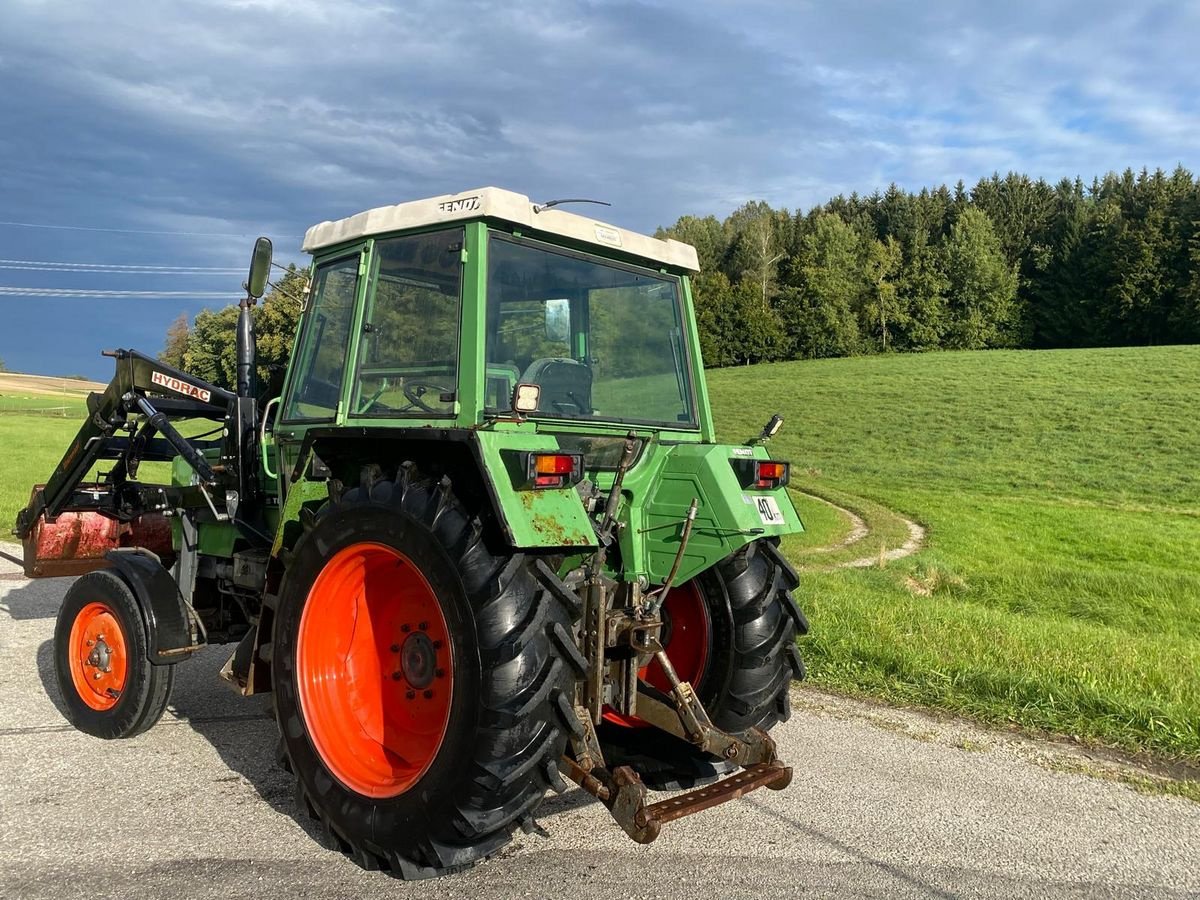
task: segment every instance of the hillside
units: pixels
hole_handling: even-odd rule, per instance
[[[779,409],[787,420],[771,451],[794,464],[794,486],[832,498],[871,519],[896,510],[928,527],[927,547],[914,556],[867,570],[833,570],[798,544],[788,550],[809,568],[802,591],[814,634],[803,642],[814,681],[847,691],[954,709],[985,717],[1200,762],[1200,565],[1200,425],[1194,387],[1200,383],[1200,346],[1128,349],[946,353],[787,363],[714,371],[709,381],[722,437],[743,440]],[[903,538],[903,531],[885,527],[864,541],[891,547]]]
[[[101,390],[107,385],[81,378],[24,374],[18,373],[0,372],[0,397],[22,396],[27,397],[45,395],[83,397],[90,391]]]

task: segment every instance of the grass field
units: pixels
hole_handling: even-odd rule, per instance
[[[800,596],[814,627],[802,644],[814,683],[839,690],[951,710],[1200,764],[1200,416],[1195,391],[1200,382],[1200,347],[1073,351],[946,353],[777,364],[709,372],[711,393],[722,438],[740,441],[756,433],[775,410],[785,414],[784,430],[770,445],[772,453],[793,463],[793,484],[861,514],[871,527],[870,536],[844,551],[820,554],[813,549],[833,543],[850,527],[838,510],[798,494],[797,504],[810,532],[785,542],[785,550],[806,569]],[[0,518],[5,534],[33,482],[44,479],[78,427],[79,420],[0,414]],[[927,545],[914,556],[865,569],[834,569],[837,562],[901,544],[908,531],[896,512],[928,527]]]
[[[1200,382],[1200,347],[1074,351],[949,353],[777,364],[710,372],[710,389],[720,431],[726,439],[745,439],[778,409],[787,419],[771,453],[793,462],[794,484],[848,505],[896,510],[928,527],[928,546],[914,556],[864,570],[806,571],[801,596],[813,623],[813,634],[802,642],[814,682],[841,690],[945,709],[1200,763],[1200,419],[1195,391]],[[894,524],[884,528],[883,543],[893,547],[904,535]],[[794,544],[788,551],[809,568],[820,561]],[[878,550],[874,533],[862,544]]]

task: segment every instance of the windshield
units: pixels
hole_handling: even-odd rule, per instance
[[[696,420],[684,348],[678,279],[648,270],[606,262],[550,246],[493,233],[489,242],[487,334],[487,404],[489,411],[509,411],[516,383],[537,383],[541,389],[536,416],[679,427],[694,427]]]

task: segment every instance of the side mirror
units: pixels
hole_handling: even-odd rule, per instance
[[[566,299],[551,299],[544,302],[545,316],[545,338],[550,341],[566,343],[570,341],[570,301]]]
[[[257,300],[264,294],[272,261],[273,249],[271,241],[265,237],[259,237],[256,241],[252,255],[248,277],[243,286],[251,298]]]

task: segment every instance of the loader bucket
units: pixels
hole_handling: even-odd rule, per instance
[[[140,547],[156,553],[166,566],[173,563],[174,555],[169,519],[159,513],[146,513],[126,524],[93,511],[63,512],[52,522],[40,516],[23,541],[24,573],[29,578],[79,575],[109,566],[104,554],[114,549]],[[43,486],[34,487],[34,497]]]

